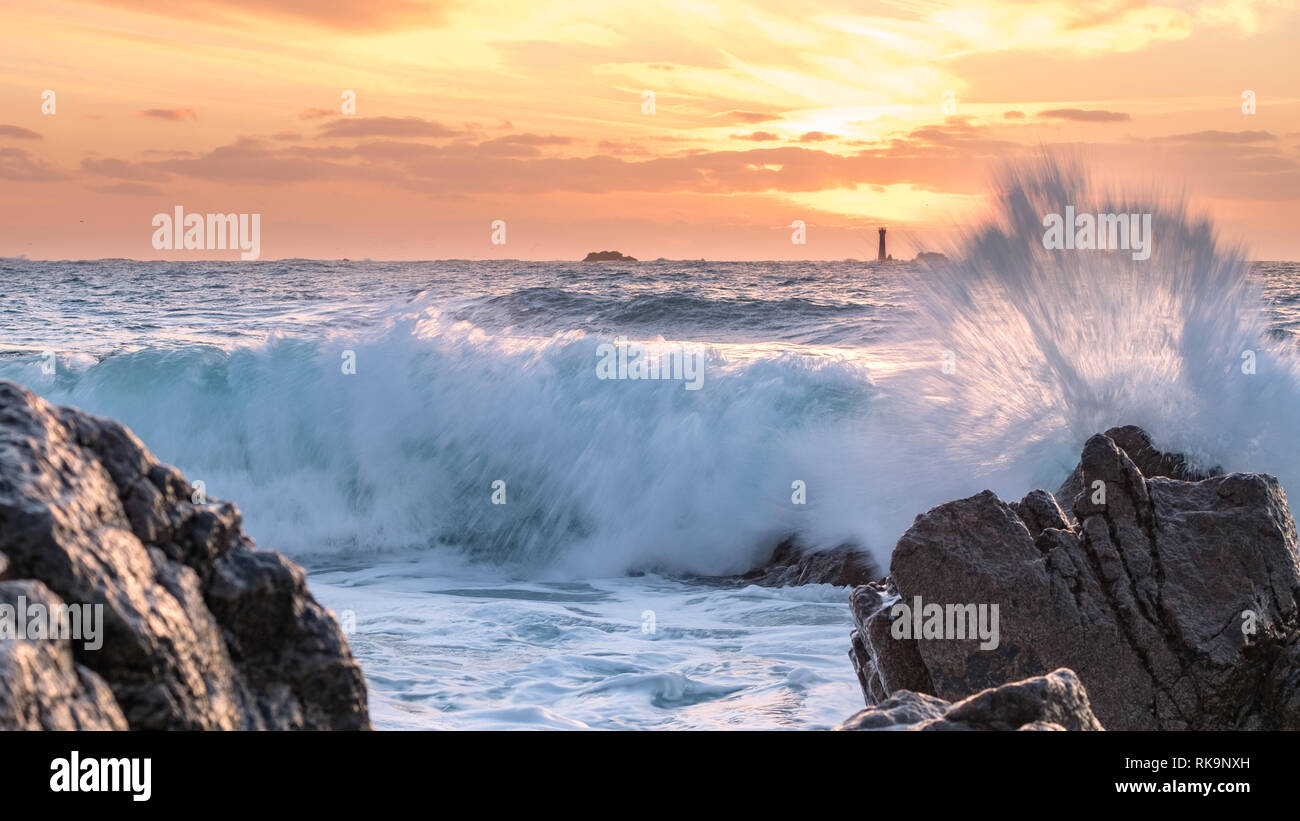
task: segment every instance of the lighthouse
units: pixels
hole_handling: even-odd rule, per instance
[[[879,238],[878,261],[887,261],[886,248],[886,242],[885,237],[886,233],[886,229],[882,227],[879,230]]]

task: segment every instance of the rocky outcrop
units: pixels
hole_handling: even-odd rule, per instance
[[[930,693],[935,692],[929,673],[919,653],[917,642],[893,639],[891,609],[901,598],[891,578],[857,587],[850,594],[850,608],[856,629],[851,633],[849,655],[868,703],[875,704],[902,690]]]
[[[767,563],[740,576],[738,582],[769,587],[778,587],[811,584],[829,584],[839,586],[863,585],[881,577],[881,571],[869,554],[853,545],[843,545],[819,551],[804,548],[793,537],[782,540]]]
[[[1103,434],[1121,448],[1145,478],[1162,477],[1184,481],[1198,481],[1223,474],[1222,468],[1216,466],[1205,470],[1195,469],[1182,454],[1164,453],[1155,448],[1148,434],[1138,426],[1129,425],[1110,428]],[[1083,489],[1080,463],[1058,490],[1055,498],[1071,509],[1075,498]],[[1045,490],[1033,492],[1046,494]]]
[[[1091,710],[1086,691],[1073,671],[1062,668],[1048,674],[982,691],[954,704],[931,695],[902,690],[854,715],[835,729],[841,730],[915,730],[920,731],[1013,730],[1099,731],[1104,729]]]
[[[588,253],[584,259],[583,262],[606,261],[628,261],[633,262],[638,261],[633,257],[624,255],[617,251],[594,251]]]
[[[310,596],[303,569],[276,552],[257,550],[242,531],[240,514],[232,504],[203,499],[177,470],[159,463],[125,426],[71,409],[51,405],[12,382],[0,381],[0,553],[4,582],[0,584],[0,602],[24,599],[102,608],[102,646],[92,649],[86,641],[40,638],[0,639],[0,727],[175,729],[368,729],[365,682],[333,617]]]
[[[1047,492],[1036,490],[1019,503],[1005,504],[990,492],[943,504],[918,517],[896,546],[886,583],[856,588],[851,597],[855,626],[850,651],[869,705],[883,703],[902,688],[954,701],[978,691],[1068,666],[1086,686],[1097,717],[1109,729],[1300,729],[1300,567],[1295,526],[1283,490],[1272,476],[1235,473],[1190,481],[1144,475],[1137,462],[1107,434],[1088,439],[1075,475],[1072,523]],[[979,639],[895,638],[895,605],[917,600],[929,603],[999,605],[999,643],[982,650]],[[1156,452],[1140,429],[1116,429],[1148,469],[1191,476],[1184,460]]]

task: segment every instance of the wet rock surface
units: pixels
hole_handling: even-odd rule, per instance
[[[127,723],[107,683],[90,669],[76,662],[70,640],[32,639],[14,636],[0,640],[0,728],[16,730],[126,730]],[[39,581],[0,581],[0,605],[15,608],[36,605],[46,608],[57,607],[65,603]]]
[[[1086,691],[1072,670],[1058,669],[1048,674],[982,691],[954,704],[931,695],[901,690],[879,703],[857,713],[835,729],[841,730],[898,730],[943,731],[997,730],[1098,731],[1104,729],[1091,710]]]
[[[113,421],[47,403],[15,383],[0,380],[0,580],[0,600],[7,601],[23,590],[45,600],[102,608],[102,648],[87,650],[84,641],[60,639],[0,639],[0,727],[175,729],[364,729],[370,727],[364,679],[334,618],[309,594],[303,569],[278,553],[257,549],[242,531],[240,513],[233,504],[202,499],[179,471],[158,462],[128,429]]]
[[[1128,425],[1111,428],[1103,434],[1125,453],[1142,475],[1146,478],[1162,477],[1184,481],[1198,481],[1223,474],[1223,469],[1217,466],[1202,470],[1192,467],[1186,458],[1180,454],[1162,452],[1155,448],[1148,434],[1138,426]],[[1054,498],[1064,507],[1067,514],[1071,514],[1075,498],[1083,489],[1080,463],[1057,491]],[[1039,490],[1032,493],[1047,493]]]
[[[1208,476],[1195,481],[1144,474],[1138,463],[1108,434],[1089,438],[1072,479],[1077,485],[1069,522],[1052,495],[1040,490],[1011,505],[988,492],[943,504],[921,515],[898,542],[885,583],[855,588],[850,599],[854,622],[850,653],[868,704],[882,704],[901,690],[913,690],[951,701],[1060,668],[1071,668],[1086,688],[1095,714],[1108,729],[1300,729],[1300,568],[1295,527],[1284,491],[1272,476],[1241,473]],[[999,605],[997,648],[981,650],[979,638],[895,638],[894,605],[917,599],[940,605]],[[1136,449],[1145,468],[1194,478],[1183,459],[1154,451],[1147,436],[1136,428],[1119,428],[1118,438]]]
[[[852,545],[843,545],[819,551],[803,548],[791,537],[778,544],[767,564],[741,575],[738,579],[741,583],[772,587],[812,584],[830,584],[838,586],[850,586],[866,584],[882,576],[880,569],[868,553]]]

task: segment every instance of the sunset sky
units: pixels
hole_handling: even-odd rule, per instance
[[[478,258],[579,259],[589,250],[616,249],[641,258],[830,259],[874,257],[876,227],[888,225],[899,257],[939,245],[952,229],[981,218],[990,174],[999,163],[1052,146],[1074,145],[1100,177],[1141,189],[1153,183],[1186,196],[1257,259],[1300,259],[1300,11],[1288,0],[1202,2],[972,2],[792,0],[654,2],[406,0],[81,0],[5,0],[0,12],[0,255],[39,258],[237,259],[237,252],[154,251],[151,217],[179,205],[192,212],[261,213],[263,257],[409,259]],[[807,223],[807,245],[790,243],[793,220]],[[506,245],[491,244],[492,221],[506,221]],[[356,94],[356,114],[341,112],[345,89]],[[1256,114],[1241,111],[1245,89],[1256,93]],[[45,90],[54,91],[55,113],[41,113]]]

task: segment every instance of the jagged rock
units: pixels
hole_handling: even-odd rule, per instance
[[[1010,503],[1010,507],[1014,510],[1027,529],[1031,538],[1036,538],[1046,529],[1070,529],[1071,522],[1058,504],[1057,499],[1045,490],[1037,489],[1029,492],[1019,503]]]
[[[797,544],[793,538],[787,538],[776,547],[771,558],[765,565],[750,571],[739,577],[742,582],[761,586],[776,587],[823,583],[839,586],[852,586],[865,584],[881,577],[880,570],[868,553],[852,545],[843,545],[820,551],[808,550]]]
[[[1272,476],[1233,473],[1193,482],[1144,476],[1130,456],[1106,435],[1096,435],[1086,442],[1077,474],[1087,491],[1076,495],[1073,507],[1077,525],[1038,527],[1055,519],[1045,493],[1008,506],[989,491],[939,506],[918,517],[896,546],[887,587],[907,602],[918,596],[928,603],[1000,605],[999,645],[982,651],[978,639],[894,639],[886,629],[890,601],[876,588],[859,588],[853,592],[855,629],[851,652],[869,704],[894,695],[901,677],[913,688],[949,700],[1062,667],[1072,668],[1087,687],[1096,716],[1110,729],[1300,729],[1300,571],[1295,527],[1283,490]],[[1167,469],[1178,463],[1154,451],[1142,455],[1147,464]],[[1103,482],[1104,501],[1092,491],[1094,481]]]
[[[978,730],[1042,730],[1099,731],[1104,729],[1091,709],[1086,691],[1072,670],[1061,668],[1048,674],[985,690],[954,704],[931,695],[902,690],[877,705],[862,710],[835,728],[841,730],[916,730],[925,731]]]
[[[128,725],[109,687],[97,674],[75,661],[70,640],[6,635],[0,642],[0,730],[126,730]],[[36,604],[49,608],[64,605],[63,601],[39,581],[0,581],[0,607],[16,608]]]
[[[876,701],[884,699],[889,693],[906,690],[928,693],[933,691],[933,685],[919,653],[917,642],[894,640],[891,635],[892,621],[891,608],[900,598],[890,579],[883,583],[872,583],[857,587],[850,593],[850,608],[855,628],[851,634],[850,658],[864,691],[872,693]]]
[[[945,713],[943,720],[965,725],[973,729],[1002,730],[1021,729],[1030,725],[1051,725],[1070,731],[1099,730],[1104,729],[1091,709],[1087,693],[1073,670],[1061,668],[1048,674],[986,690],[961,701]]]
[[[888,730],[913,729],[926,722],[941,719],[952,704],[931,695],[901,690],[877,704],[860,711],[835,728],[839,730]]]
[[[1145,478],[1163,477],[1185,481],[1197,481],[1223,474],[1222,468],[1216,466],[1205,471],[1192,468],[1186,457],[1180,454],[1161,452],[1155,448],[1148,434],[1139,427],[1131,425],[1110,428],[1103,434],[1123,450]],[[1069,508],[1083,487],[1081,480],[1081,464],[1074,469],[1054,497]],[[1040,494],[1045,491],[1033,491]]]
[[[72,409],[53,406],[12,382],[0,381],[0,552],[8,558],[8,578],[37,580],[65,602],[103,606],[103,647],[93,651],[71,641],[65,672],[73,662],[98,678],[77,674],[90,698],[98,703],[93,681],[106,682],[121,718],[132,729],[368,729],[365,682],[334,619],[309,595],[303,570],[275,552],[257,550],[242,531],[240,514],[233,504],[199,499],[179,471],[159,463],[125,426]],[[18,676],[28,650],[0,658],[0,677]],[[41,714],[40,725],[70,729],[76,722],[54,713]]]
[[[620,252],[616,251],[594,251],[588,253],[584,259],[583,262],[604,261],[638,261],[633,257],[624,255]]]

